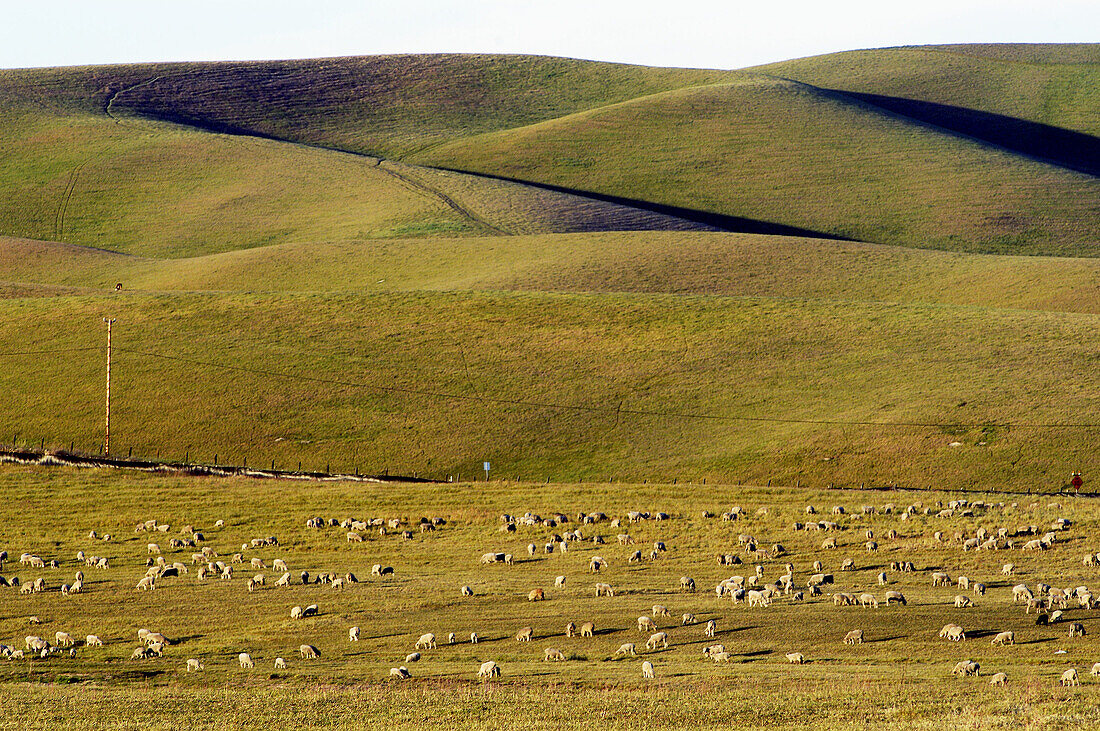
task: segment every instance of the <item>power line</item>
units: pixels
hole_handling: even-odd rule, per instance
[[[610,415],[624,415],[692,420],[837,426],[870,426],[890,428],[949,428],[966,429],[989,428],[1042,429],[1100,429],[1100,423],[1027,423],[991,422],[977,423],[955,422],[942,423],[930,422],[893,422],[864,420],[808,419],[653,410],[570,404],[454,393],[394,386],[387,386],[215,362],[180,356],[115,347],[115,351],[141,356],[282,379],[333,385],[444,400],[487,403],[502,405]]]

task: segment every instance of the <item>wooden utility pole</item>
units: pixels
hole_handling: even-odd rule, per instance
[[[105,436],[104,455],[109,457],[110,435],[111,399],[110,386],[111,388],[111,343],[112,325],[116,320],[113,318],[107,318],[102,318],[107,325],[106,373],[106,397],[105,420]]]

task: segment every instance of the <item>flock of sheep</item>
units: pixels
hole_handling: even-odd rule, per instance
[[[797,603],[828,602],[837,607],[851,606],[874,611],[917,612],[922,601],[887,587],[902,575],[911,580],[925,572],[928,587],[958,590],[951,603],[958,611],[974,607],[975,600],[1012,603],[1037,624],[1064,626],[1068,640],[1085,635],[1084,623],[1066,621],[1065,613],[1095,609],[1100,601],[1086,585],[1060,588],[1035,580],[1003,590],[993,582],[1009,584],[1018,571],[1013,561],[1001,561],[1000,574],[979,580],[935,567],[922,569],[900,554],[874,577],[882,592],[841,590],[842,579],[858,569],[854,557],[836,560],[837,573],[829,572],[821,559],[802,558],[775,539],[766,542],[736,528],[748,522],[767,523],[770,532],[804,544],[807,531],[825,534],[814,555],[827,556],[844,549],[866,555],[897,554],[900,539],[923,538],[949,556],[974,551],[1040,552],[1062,550],[1074,523],[1060,516],[1048,525],[995,525],[1000,519],[1039,508],[958,500],[945,505],[863,506],[854,512],[834,506],[828,519],[820,519],[816,507],[807,505],[800,520],[783,526],[768,523],[769,508],[762,507],[751,516],[736,506],[719,515],[706,511],[692,520],[728,525],[728,542],[718,547],[716,564],[744,569],[715,583],[712,598],[702,599],[693,577],[686,574],[666,590],[682,593],[691,610],[676,615],[663,603],[648,605],[644,615],[626,614],[640,592],[613,580],[616,569],[645,562],[668,562],[676,546],[657,539],[639,549],[633,526],[687,519],[661,512],[629,511],[614,517],[602,513],[501,515],[494,550],[468,556],[469,572],[490,585],[516,564],[560,556],[563,574],[545,576],[545,583],[526,592],[527,602],[544,602],[583,579],[591,596],[623,609],[623,622],[609,632],[639,632],[649,654],[640,667],[642,678],[656,678],[660,653],[680,643],[704,641],[703,657],[717,663],[730,663],[736,651],[715,639],[720,623],[736,621],[724,611],[739,607],[763,612],[775,602]],[[268,587],[267,570],[279,575],[272,586],[322,585],[332,606],[340,603],[340,591],[361,582],[353,572],[292,572],[293,550],[283,548],[276,536],[263,536],[221,552],[214,547],[225,524],[220,519],[205,531],[188,524],[173,534],[170,526],[151,519],[134,527],[135,534],[164,534],[144,545],[145,572],[133,585],[133,591],[154,591],[193,572],[192,582],[237,582],[243,573],[249,593]],[[330,541],[359,545],[372,534],[407,541],[448,527],[444,518],[345,519],[310,517],[304,524]],[[125,565],[122,558],[92,555],[90,547],[74,554],[79,568],[70,584],[39,577],[0,576],[0,583],[26,596],[24,607],[33,611],[34,595],[55,590],[66,597],[86,593],[85,568],[107,576]],[[64,629],[48,635],[27,634],[20,645],[0,644],[0,655],[12,661],[76,653],[81,642]],[[440,647],[435,632],[423,632],[388,672],[391,679],[411,679],[409,667]],[[135,661],[161,657],[176,643],[165,634],[143,628],[136,631],[139,644],[129,656]],[[19,569],[37,573],[62,570],[71,560],[23,552]],[[598,632],[594,620],[569,621],[552,632],[566,638],[593,638]],[[959,519],[974,527],[966,530],[923,532],[915,527],[918,520]],[[868,639],[858,625],[836,633],[835,642],[856,647]],[[938,636],[948,642],[965,643],[969,638],[963,626],[952,622],[942,627]],[[85,540],[107,551],[120,543],[118,536],[90,531]],[[494,659],[486,659],[476,668],[476,678],[501,677],[504,668]],[[957,677],[979,676],[981,664],[966,657],[950,671]],[[544,662],[567,662],[572,658],[556,644],[540,650]],[[319,604],[290,607],[289,618],[303,621],[320,613]],[[990,647],[1016,645],[1016,631],[1005,629],[993,635]],[[295,652],[303,662],[321,658],[319,647],[302,641]],[[191,657],[182,665],[186,672],[200,672],[218,657]],[[533,625],[519,622],[514,641],[527,644],[536,636]],[[637,658],[639,644],[631,640],[620,645],[612,657]],[[789,647],[783,659],[797,666],[811,661],[799,648]],[[481,595],[468,583],[454,587],[455,595],[471,602]],[[1079,685],[1078,669],[1070,667],[1059,678],[1063,686]],[[395,577],[395,568],[379,563],[372,566],[371,577]],[[256,668],[254,653],[240,652],[236,659],[240,669]],[[360,626],[348,626],[346,639],[333,637],[331,642],[360,642]],[[90,651],[105,645],[98,635],[86,634],[82,645]],[[1100,554],[1089,553],[1080,562],[1085,569],[1100,566]],[[996,671],[989,684],[1006,685],[1008,674]],[[287,669],[287,660],[280,655],[272,660],[274,669]],[[450,631],[444,643],[454,645],[460,640]],[[472,631],[467,642],[478,646],[479,634]],[[719,616],[702,621],[696,617],[705,611]],[[39,618],[28,611],[28,624],[39,624]],[[0,572],[9,554],[0,550]],[[170,561],[167,552],[191,559]],[[577,552],[582,557],[567,564],[565,558]],[[283,553],[267,562],[260,554]],[[1090,674],[1100,676],[1100,663],[1094,664]]]

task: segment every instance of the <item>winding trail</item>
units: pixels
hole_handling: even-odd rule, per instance
[[[398,164],[377,157],[377,167],[384,172],[431,197],[437,198],[459,215],[477,226],[483,227],[499,235],[512,235],[511,233],[496,226],[478,216],[441,190],[429,184],[415,178],[408,173],[402,173],[395,169]]]
[[[110,117],[116,124],[121,124],[121,120],[112,113],[111,108],[121,95],[138,88],[150,85],[162,79],[167,77],[163,75],[158,75],[141,82],[122,88],[112,94],[105,102],[103,110],[106,116]]]
[[[53,241],[63,242],[65,222],[65,218],[69,207],[70,202],[81,172],[88,161],[84,161],[71,171],[65,187],[65,191],[55,213],[55,218],[53,232]]]

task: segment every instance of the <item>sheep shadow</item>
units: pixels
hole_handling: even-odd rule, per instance
[[[992,636],[999,634],[998,630],[981,629],[981,630],[968,631],[967,634],[968,639],[979,639]]]
[[[1019,642],[1015,644],[1023,645],[1040,644],[1052,642],[1057,641],[1058,637],[1051,637],[1047,638],[1040,638],[1031,640],[1024,642]]]
[[[753,658],[765,656],[773,654],[773,650],[752,650],[754,651],[749,651],[737,653],[733,653],[733,656],[745,658]]]
[[[864,641],[867,643],[879,643],[902,639],[907,639],[907,635],[892,635],[894,636],[883,637],[872,639],[865,639]]]

